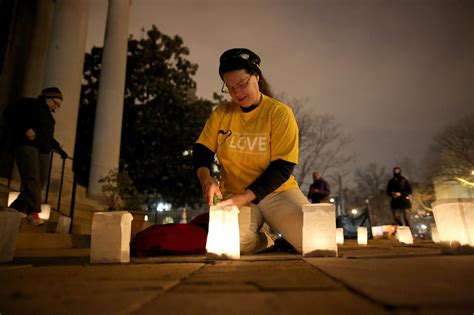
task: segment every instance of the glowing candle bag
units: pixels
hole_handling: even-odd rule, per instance
[[[470,198],[460,198],[458,199],[441,199],[433,203],[432,206],[439,237],[439,242],[443,252],[450,253],[474,253],[474,199]]]
[[[71,223],[71,219],[72,218],[61,215],[60,214],[56,228],[56,233],[61,233],[65,234],[69,233]]]
[[[327,257],[337,257],[336,228],[336,223],[335,206],[332,204],[323,204],[311,204],[303,205],[303,217],[302,246],[303,256],[308,257],[314,256]]]
[[[20,193],[18,192],[9,192],[8,196],[8,200],[7,203],[9,207],[18,197]]]
[[[368,236],[367,235],[367,228],[365,227],[358,227],[357,230],[357,241],[359,245],[367,245]]]
[[[399,226],[397,229],[397,237],[400,243],[407,244],[413,244],[413,239],[411,231],[409,227],[407,226]]]
[[[372,237],[375,239],[382,238],[384,233],[383,228],[383,226],[372,226],[371,229],[372,233]]]
[[[130,262],[130,244],[132,215],[126,211],[111,211],[109,212],[98,212],[94,213],[92,224],[91,245],[91,251],[90,255],[91,263],[126,263]]]
[[[237,206],[211,206],[209,214],[209,227],[206,246],[207,257],[217,259],[240,259],[240,245],[239,222],[238,218],[239,210]]]
[[[6,211],[0,211],[0,262],[8,262],[13,260],[16,247],[16,242],[21,221],[21,215],[18,213]]]
[[[344,232],[343,228],[336,228],[336,243],[340,245],[343,245],[344,243]]]
[[[49,220],[51,212],[51,206],[48,204],[41,204],[41,212],[39,213],[39,217],[43,220]]]
[[[439,243],[439,237],[438,230],[436,224],[431,224],[431,233],[432,241],[435,243]]]

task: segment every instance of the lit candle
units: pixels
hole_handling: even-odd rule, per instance
[[[336,228],[336,243],[342,245],[344,244],[344,232],[343,228]]]
[[[328,204],[323,203],[321,204],[308,204],[303,206],[303,245],[302,243],[303,256],[307,257],[312,256],[322,256],[337,257],[336,228],[335,205],[327,203]]]
[[[227,259],[240,259],[240,245],[239,222],[238,218],[239,210],[237,206],[211,206],[209,213],[209,225],[206,248],[208,258]]]
[[[358,227],[357,230],[357,240],[359,245],[367,245],[367,228],[365,227]]]
[[[436,224],[431,224],[431,236],[434,243],[439,243],[439,236]]]
[[[432,206],[439,237],[439,242],[444,252],[453,253],[474,253],[474,203],[472,198],[460,198],[458,199],[442,199],[433,203]]]
[[[413,244],[413,239],[411,231],[409,227],[407,226],[399,226],[397,229],[397,237],[400,243],[407,244]]]
[[[9,192],[8,197],[8,201],[7,203],[9,207],[18,197],[19,195],[19,192]]]
[[[44,220],[49,220],[51,211],[51,206],[48,204],[42,204],[41,207],[41,212],[39,213],[39,217]]]

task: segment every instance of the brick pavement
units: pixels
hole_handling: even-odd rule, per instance
[[[271,253],[247,256],[237,261],[211,261],[202,256],[175,256],[140,258],[132,258],[131,264],[90,265],[87,249],[18,250],[14,262],[0,265],[0,315],[32,314],[260,314],[474,314],[474,255],[462,255],[456,256],[442,255],[438,247],[430,242],[416,242],[413,246],[400,245],[397,241],[379,240],[369,240],[369,246],[358,246],[354,240],[348,240],[339,250],[339,258],[305,258],[285,253]]]

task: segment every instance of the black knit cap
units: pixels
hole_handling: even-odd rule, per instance
[[[220,57],[219,74],[222,79],[224,73],[231,71],[245,69],[252,73],[255,73],[261,76],[261,71],[259,66],[261,61],[260,57],[256,54],[248,49],[244,48],[235,48],[225,51]]]
[[[61,91],[59,88],[55,87],[49,87],[42,90],[41,95],[42,96],[46,99],[51,98],[57,98],[63,100],[63,96]]]

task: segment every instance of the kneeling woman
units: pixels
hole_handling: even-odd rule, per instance
[[[237,48],[225,51],[220,58],[219,74],[223,81],[222,91],[230,94],[231,100],[220,105],[213,111],[193,149],[193,163],[206,201],[212,206],[214,194],[221,200],[219,205],[250,206],[250,222],[242,223],[248,220],[240,220],[240,230],[241,252],[247,254],[259,252],[272,245],[271,238],[265,236],[260,230],[265,221],[275,232],[280,234],[300,253],[302,248],[302,230],[303,218],[302,205],[309,203],[299,188],[292,174],[294,168],[298,161],[298,128],[292,109],[272,97],[260,68],[260,57],[248,49]],[[219,161],[221,178],[220,185],[211,175],[210,168],[216,154]]]

